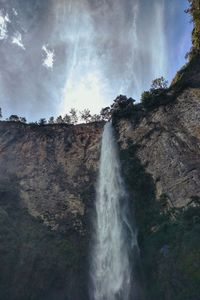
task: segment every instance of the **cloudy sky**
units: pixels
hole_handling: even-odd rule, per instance
[[[184,56],[191,46],[190,37],[192,26],[188,15],[183,12],[187,5],[187,0],[68,0],[0,0],[0,106],[5,117],[14,114],[26,117],[30,120],[37,120],[42,117],[56,116],[60,114],[64,115],[70,108],[74,107],[81,110],[87,107],[94,113],[99,112],[101,107],[109,105],[118,94],[125,94],[139,100],[141,92],[149,88],[151,81],[155,78],[163,75],[170,81],[176,72],[185,62]]]

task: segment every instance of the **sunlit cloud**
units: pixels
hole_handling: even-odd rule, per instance
[[[8,31],[7,27],[8,23],[10,23],[9,15],[7,14],[3,14],[3,12],[4,11],[0,10],[0,40],[2,40],[7,39],[8,35],[8,33],[7,35]]]
[[[97,71],[93,73],[89,71],[86,75],[81,78],[74,74],[68,81],[64,91],[64,96],[63,94],[64,99],[60,107],[60,114],[64,114],[70,110],[71,108],[75,108],[76,110],[81,111],[86,108],[90,108],[91,113],[95,114],[100,112],[101,108],[106,105],[105,96],[104,91],[105,93],[105,87],[102,86],[102,80],[101,76]]]
[[[12,44],[16,45],[24,50],[26,49],[22,41],[22,36],[20,32],[16,32],[13,37],[12,40]]]
[[[45,54],[45,58],[43,62],[43,66],[49,69],[52,69],[53,68],[55,55],[53,50],[48,49],[46,45],[45,44],[42,48],[42,50],[43,50]]]

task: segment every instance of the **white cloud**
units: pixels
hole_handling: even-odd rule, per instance
[[[25,47],[22,41],[22,36],[20,32],[16,32],[12,39],[12,44],[14,44],[18,46],[24,50],[25,50]]]
[[[45,58],[43,62],[43,66],[44,66],[49,69],[52,69],[54,64],[54,59],[55,55],[53,50],[49,50],[45,44],[42,48],[42,49],[45,53]]]
[[[18,14],[18,13],[16,9],[15,8],[11,9],[13,10],[13,13],[16,17]]]
[[[74,108],[80,111],[84,110],[86,108],[90,109],[91,113],[95,114],[100,112],[101,108],[106,106],[106,98],[104,92],[107,86],[103,86],[102,81],[101,74],[97,71],[93,71],[89,72],[83,76],[79,76],[76,72],[69,78],[64,90],[64,95],[63,100],[60,106],[59,111],[61,114],[65,114],[67,112],[72,108]]]
[[[0,10],[0,40],[2,40],[7,39],[8,35],[7,34],[8,29],[7,28],[7,24],[10,23],[9,15],[7,14],[4,15],[2,10]]]

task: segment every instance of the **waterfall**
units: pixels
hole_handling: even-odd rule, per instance
[[[127,195],[121,175],[119,157],[118,159],[117,146],[114,138],[113,129],[111,123],[106,123],[104,130],[102,140],[100,164],[99,176],[97,188],[96,207],[95,230],[95,236],[93,241],[91,275],[92,287],[91,296],[91,300],[128,300],[130,297],[131,288],[132,272],[130,265],[130,252],[131,248],[137,248],[137,243],[136,234],[129,223],[128,218]]]

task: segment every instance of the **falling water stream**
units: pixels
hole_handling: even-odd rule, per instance
[[[120,164],[117,151],[117,146],[114,138],[113,129],[111,123],[106,123],[104,130],[102,140],[100,164],[99,176],[97,190],[96,205],[95,234],[94,243],[92,251],[92,258],[91,277],[92,283],[91,300],[126,300],[130,299],[131,290],[133,277],[130,260],[130,255],[131,249],[137,248],[136,234],[129,222],[128,213],[128,205],[127,196],[120,170]]]

